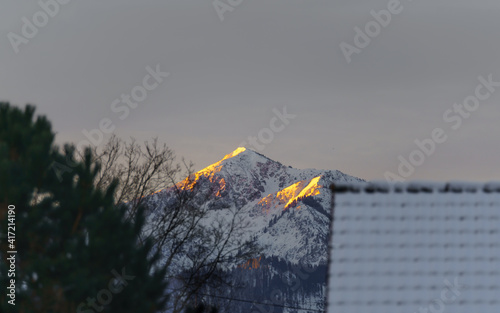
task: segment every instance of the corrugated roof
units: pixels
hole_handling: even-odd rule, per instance
[[[361,192],[370,193],[386,193],[390,192],[399,193],[403,192],[412,193],[417,193],[421,192],[425,193],[436,192],[444,193],[449,192],[456,193],[467,192],[465,193],[483,192],[487,193],[496,192],[500,192],[500,182],[492,182],[482,183],[457,181],[453,182],[420,182],[390,183],[383,181],[375,181],[371,182],[364,182],[344,184],[336,184],[331,186],[331,189],[336,193],[357,193]]]
[[[500,183],[468,183],[464,182],[438,183],[419,182],[390,184],[376,183],[335,185],[332,234],[330,247],[328,290],[328,313],[357,313],[361,312],[380,313],[412,312],[500,313]]]

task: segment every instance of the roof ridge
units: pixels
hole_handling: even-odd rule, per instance
[[[486,193],[500,193],[500,181],[482,182],[450,181],[448,182],[423,181],[401,182],[371,181],[366,183],[362,182],[339,183],[331,184],[330,189],[335,193],[358,193],[362,192],[367,193],[404,193],[402,192],[411,193],[475,193],[479,192]]]

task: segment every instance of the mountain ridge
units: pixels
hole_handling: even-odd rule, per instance
[[[331,200],[329,185],[334,182],[354,182],[363,180],[343,173],[337,170],[296,169],[273,160],[255,151],[243,147],[239,147],[218,161],[192,174],[190,179],[204,190],[213,189],[213,194],[205,204],[213,207],[215,212],[220,208],[235,208],[250,221],[249,236],[255,236],[260,245],[267,247],[263,253],[267,256],[275,256],[294,263],[304,262],[310,264],[326,263]],[[169,187],[151,196],[160,198],[169,196]],[[177,186],[183,186],[180,181]]]
[[[203,289],[206,303],[216,305],[215,299],[222,295],[225,299],[247,299],[249,301],[225,303],[229,307],[223,312],[240,313],[269,311],[262,307],[262,303],[274,303],[270,296],[279,292],[281,304],[291,307],[311,308],[315,311],[324,310],[326,301],[326,274],[332,198],[329,186],[333,183],[343,183],[362,182],[363,180],[335,170],[297,169],[273,160],[255,151],[239,147],[216,162],[192,174],[188,177],[172,186],[159,191],[147,197],[148,207],[152,208],[148,217],[151,222],[158,220],[157,214],[164,208],[175,207],[176,195],[192,191],[194,205],[205,213],[201,224],[210,226],[215,221],[227,218],[230,222],[223,225],[230,225],[232,216],[238,215],[244,225],[242,232],[238,232],[237,241],[241,242],[250,241],[261,247],[260,254],[249,260],[229,261],[229,264],[220,265],[222,271],[231,278],[231,283],[239,288],[225,287],[217,290],[209,288]],[[175,257],[172,268],[173,277],[183,270],[189,270],[189,259],[180,255]],[[297,312],[280,307],[271,306],[274,312],[285,313]],[[165,258],[169,257],[169,250],[162,251]],[[191,250],[188,243],[186,251]]]

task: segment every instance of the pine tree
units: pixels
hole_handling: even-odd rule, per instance
[[[35,312],[78,312],[82,313],[99,312],[157,312],[163,309],[167,300],[165,274],[165,269],[158,265],[159,255],[152,253],[152,242],[147,240],[140,243],[138,239],[145,221],[143,210],[139,209],[134,219],[127,219],[124,206],[117,207],[112,203],[117,181],[104,190],[95,187],[96,174],[100,166],[92,157],[90,149],[86,149],[83,161],[76,161],[74,148],[67,144],[61,152],[53,145],[54,136],[49,121],[44,117],[34,118],[35,107],[28,106],[23,110],[11,106],[7,103],[0,103],[0,231],[6,233],[8,207],[14,205],[16,216],[16,306],[10,305],[5,292],[0,293],[0,311],[28,313]],[[9,282],[7,258],[8,244],[5,238],[0,238],[0,285],[4,291]]]

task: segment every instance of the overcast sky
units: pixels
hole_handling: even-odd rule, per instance
[[[115,133],[123,137],[133,136],[140,140],[156,136],[182,156],[194,161],[198,170],[217,161],[251,136],[257,137],[259,152],[292,167],[334,169],[366,179],[383,179],[387,170],[397,175],[401,157],[408,160],[411,154],[420,164],[405,180],[500,180],[500,87],[479,87],[479,76],[500,82],[500,2],[496,0],[401,0],[399,6],[387,0],[273,0],[220,0],[218,13],[211,1],[175,0],[142,0],[72,1],[59,7],[46,22],[37,1],[2,0],[0,15],[0,99],[17,105],[36,104],[39,113],[47,115],[52,122],[58,143],[86,140],[82,131],[96,129],[103,118],[110,118]],[[141,91],[143,81],[158,64],[161,71],[170,73],[155,88],[155,78],[147,79],[147,98],[125,114],[126,103],[111,104],[123,94]],[[448,122],[442,117],[445,112],[474,95],[478,87],[484,100],[465,118],[454,112],[448,114]],[[435,128],[442,128],[441,142],[420,162],[415,139],[430,138]],[[393,10],[389,24],[377,30],[371,11],[387,10],[388,4]],[[367,24],[372,26],[370,42],[361,48],[355,44],[356,26],[365,33]],[[23,17],[30,21],[38,18],[37,34],[33,35]],[[276,111],[283,112],[293,115],[285,124],[276,117]],[[342,42],[357,50],[347,58],[341,47]]]

